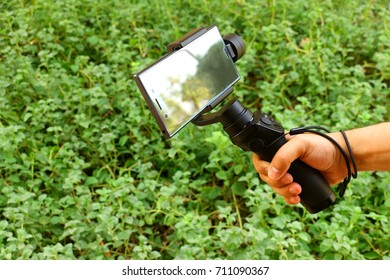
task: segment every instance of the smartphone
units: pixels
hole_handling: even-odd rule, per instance
[[[234,63],[216,26],[211,26],[201,35],[183,47],[168,54],[140,72],[134,75],[134,79],[149,107],[161,130],[166,138],[170,138],[173,136],[206,108],[225,95],[230,93],[233,86],[240,78]]]

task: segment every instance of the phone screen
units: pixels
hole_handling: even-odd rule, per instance
[[[170,138],[201,112],[220,95],[223,94],[233,86],[240,78],[233,61],[226,50],[225,44],[216,26],[213,26],[205,33],[184,47],[164,57],[149,67],[134,76],[138,86],[140,89],[160,127],[166,137]]]

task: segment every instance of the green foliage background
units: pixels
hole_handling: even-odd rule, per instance
[[[250,108],[271,112],[286,128],[312,124],[324,125],[335,131],[390,120],[389,86],[390,76],[389,2],[385,0],[308,1],[304,0],[233,1],[169,0],[158,1],[90,0],[47,1],[1,0],[0,9],[0,259],[390,259],[390,237],[390,173],[360,173],[359,178],[351,183],[344,199],[327,211],[314,215],[309,214],[301,207],[290,207],[259,179],[252,165],[249,154],[232,145],[218,125],[200,128],[189,125],[170,141],[164,141],[153,118],[131,76],[164,54],[166,45],[196,27],[217,24],[222,34],[233,32],[242,36],[247,44],[247,54],[236,64],[242,77],[233,94]]]

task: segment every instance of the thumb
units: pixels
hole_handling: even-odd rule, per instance
[[[274,180],[278,180],[282,178],[287,172],[290,167],[292,162],[299,158],[300,156],[304,154],[305,150],[305,146],[303,141],[298,140],[294,137],[281,147],[274,156],[269,167],[268,172],[268,177]]]

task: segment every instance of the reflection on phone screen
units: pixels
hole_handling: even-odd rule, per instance
[[[138,75],[146,93],[159,117],[159,124],[166,130],[170,137],[185,125],[219,95],[224,93],[228,89],[239,79],[234,63],[225,50],[225,44],[217,28],[214,27],[203,35],[184,47],[167,56],[142,72]]]

